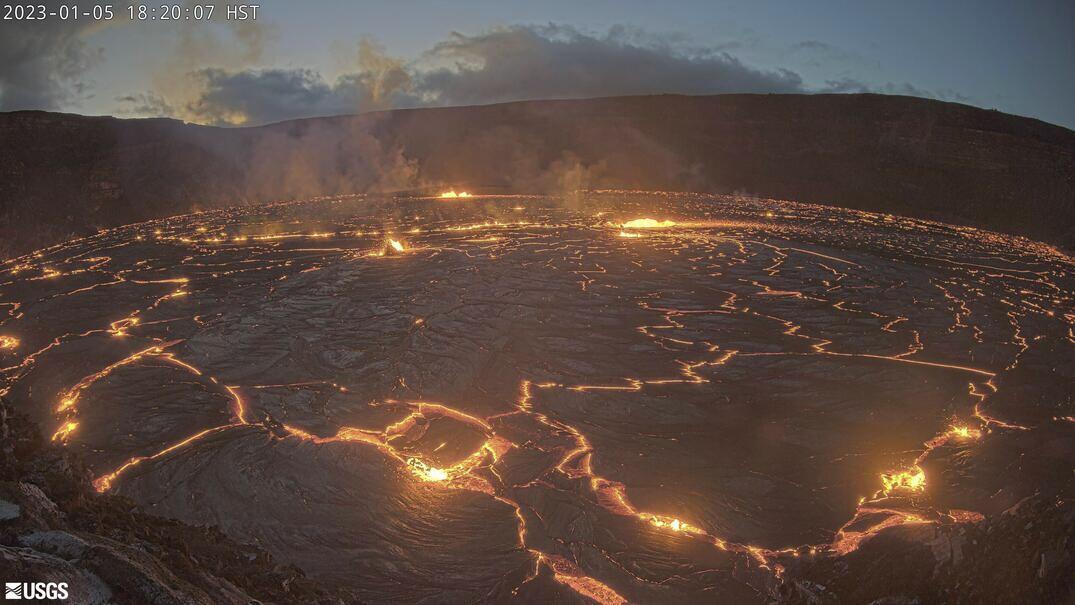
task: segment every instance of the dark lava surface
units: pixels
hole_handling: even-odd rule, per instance
[[[371,602],[466,602],[514,599],[535,602],[764,602],[774,595],[791,557],[843,557],[896,527],[979,523],[1034,495],[1070,499],[1075,493],[1075,266],[1069,256],[1028,240],[923,221],[770,200],[636,192],[603,192],[562,198],[520,196],[455,199],[349,197],[209,212],[118,228],[7,263],[0,274],[0,393],[85,460],[99,477],[96,487],[128,496],[155,514],[218,526],[237,540],[253,542],[325,583],[354,589]],[[622,227],[640,217],[676,223],[656,228]]]

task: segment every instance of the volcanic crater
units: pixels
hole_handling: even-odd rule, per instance
[[[1031,240],[922,220],[767,199],[638,191],[598,191],[559,196],[346,196],[204,212],[115,228],[5,263],[0,274],[0,393],[93,468],[97,490],[125,495],[155,514],[219,527],[232,538],[257,544],[326,584],[346,587],[370,602],[468,602],[498,600],[620,603],[767,602],[803,560],[843,557],[893,529],[982,523],[1035,494],[1072,498],[1075,455],[1075,266],[1067,254]]]

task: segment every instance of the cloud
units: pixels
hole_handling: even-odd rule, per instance
[[[689,50],[657,39],[645,39],[622,28],[614,28],[604,35],[588,35],[566,25],[502,27],[473,37],[454,33],[449,40],[437,44],[428,54],[427,59],[452,64],[420,74],[419,93],[438,104],[472,104],[539,98],[570,98],[661,93],[708,94],[735,92],[800,92],[803,80],[796,74],[786,70],[765,71],[748,67],[726,52],[698,49]]]
[[[76,104],[87,94],[88,84],[83,78],[84,72],[101,60],[101,50],[86,45],[84,37],[100,25],[84,22],[46,19],[6,23],[0,38],[0,110],[6,111],[22,109],[57,109]],[[46,10],[56,10],[57,1],[44,4]]]
[[[634,29],[615,27],[604,34],[588,34],[564,25],[500,27],[475,36],[454,33],[410,64],[386,55],[381,48],[369,41],[359,42],[352,67],[330,83],[316,70],[301,68],[279,69],[201,69],[191,73],[197,97],[180,105],[187,119],[216,124],[258,124],[306,116],[340,114],[401,107],[494,103],[521,99],[572,98],[661,93],[710,94],[734,92],[803,92],[802,78],[788,70],[759,70],[746,65],[724,50],[686,47],[679,38],[656,36]]]
[[[175,108],[160,95],[153,93],[139,93],[117,97],[116,101],[120,104],[116,111],[117,115],[145,117],[169,117],[175,114]]]
[[[412,90],[411,75],[401,61],[388,57],[378,45],[368,40],[358,42],[353,58],[348,61],[350,69],[329,83],[319,71],[305,68],[238,69],[206,68],[188,72],[186,89],[198,91],[193,98],[185,99],[178,104],[180,116],[193,121],[221,125],[262,124],[299,117],[344,114],[422,104],[408,92]]]
[[[196,121],[220,125],[261,124],[299,117],[345,114],[415,104],[396,84],[387,81],[378,73],[360,72],[342,75],[332,84],[328,84],[318,72],[308,69],[285,69],[246,70],[233,72],[217,69],[205,69],[192,74],[202,91],[197,99],[186,106],[185,113]]]
[[[270,28],[232,29],[230,38],[215,37],[209,29],[186,34],[179,40],[184,64],[161,71],[169,76],[153,92],[122,97],[121,111],[128,115],[171,115],[196,122],[220,125],[256,125],[302,117],[347,114],[406,107],[482,104],[530,99],[575,98],[672,93],[696,95],[730,93],[874,92],[963,101],[969,100],[953,92],[924,90],[908,83],[871,84],[852,78],[832,79],[819,86],[807,86],[799,74],[787,69],[759,69],[746,64],[729,52],[735,44],[705,47],[691,46],[683,36],[654,34],[618,25],[599,35],[562,24],[501,26],[476,35],[452,34],[410,62],[386,55],[383,48],[367,38],[350,47],[333,46],[337,77],[327,78],[318,70],[302,67],[261,67],[249,64],[262,59],[267,41],[275,35]],[[848,61],[849,55],[826,43],[809,39],[792,46],[790,51]],[[206,64],[211,56],[230,57],[227,63]],[[217,52],[231,45],[235,52]]]
[[[203,121],[218,124],[264,123],[294,117],[298,108],[311,115],[325,115],[347,112],[347,90],[337,90],[327,85],[317,72],[307,69],[291,69],[247,70],[232,72],[219,69],[205,69],[194,73],[193,78],[202,89],[200,96],[187,107],[189,113]]]

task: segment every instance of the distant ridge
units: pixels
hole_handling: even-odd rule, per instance
[[[521,102],[482,106],[399,110],[359,115],[301,119],[252,128],[214,128],[165,119],[126,120],[32,111],[0,113],[0,256],[11,256],[101,228],[208,207],[351,192],[396,191],[451,186],[525,192],[557,192],[583,188],[631,188],[743,193],[930,218],[1019,234],[1069,248],[1075,247],[1075,132],[1036,120],[958,104],[910,97],[860,94],[852,95],[782,95],[652,96]]]

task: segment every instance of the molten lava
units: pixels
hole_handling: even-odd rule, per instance
[[[466,198],[471,197],[471,194],[465,191],[457,192],[453,190],[449,190],[449,191],[441,193],[439,196],[440,198],[445,199]]]
[[[896,492],[922,492],[925,488],[926,479],[924,471],[916,465],[908,469],[889,473],[885,473],[880,476],[884,487],[883,491],[886,495],[890,495]]]
[[[668,220],[664,220],[658,221],[651,218],[643,218],[641,219],[636,219],[623,223],[621,226],[628,229],[648,229],[667,228],[675,226],[676,222]]]
[[[411,458],[407,460],[407,465],[413,474],[424,481],[435,482],[441,482],[445,481],[449,478],[449,474],[447,470],[431,466],[418,458]]]
[[[33,410],[35,392],[56,398],[52,440],[77,446],[93,460],[98,491],[113,490],[177,516],[240,520],[227,531],[268,543],[316,569],[352,555],[338,543],[369,544],[367,530],[399,539],[399,560],[354,565],[356,581],[375,603],[415,599],[376,587],[445,575],[475,595],[490,594],[486,578],[533,597],[550,578],[597,603],[696,602],[720,593],[708,580],[735,570],[760,594],[784,573],[783,556],[840,555],[899,525],[978,522],[980,512],[938,509],[930,496],[952,488],[945,464],[985,442],[1040,430],[1069,431],[1070,413],[1013,425],[992,379],[1005,367],[1032,361],[1043,368],[1075,346],[1075,315],[1053,312],[1072,302],[1059,277],[1070,271],[1024,246],[943,231],[936,245],[920,222],[894,232],[871,215],[766,203],[685,198],[667,206],[652,206],[652,196],[626,208],[616,193],[606,204],[583,212],[535,202],[512,222],[481,204],[439,205],[435,198],[406,198],[394,219],[349,206],[338,224],[304,225],[308,206],[273,206],[262,215],[204,213],[136,227],[160,241],[130,247],[141,235],[128,229],[50,251],[48,271],[34,261],[10,267],[0,285],[0,328],[24,339],[0,335],[0,360],[18,347],[39,349],[0,371],[0,395]],[[862,431],[889,431],[890,413],[930,425],[920,430],[884,442],[893,459],[880,462],[838,437],[799,438],[821,426],[814,414],[862,389],[862,413],[827,417]],[[356,462],[387,460],[407,485],[418,485],[401,509],[392,497],[339,499],[339,486],[354,486],[350,453]],[[534,573],[524,578],[476,561],[472,551],[406,559],[411,543],[464,542],[489,529],[476,543],[532,561]],[[274,465],[240,490],[203,488],[264,464]],[[762,456],[740,434],[760,413],[767,418]],[[678,219],[606,222],[643,208]],[[661,558],[673,546],[674,570],[642,569],[636,561]],[[834,460],[864,482],[846,486],[829,472]],[[159,496],[161,490],[199,494],[199,507],[184,508],[187,499]],[[850,520],[830,515],[865,492]],[[920,378],[946,396],[915,398]],[[249,508],[250,493],[288,506]],[[433,523],[467,514],[479,505],[478,522]],[[370,474],[370,490],[395,489],[377,472]],[[431,516],[416,522],[406,517],[414,502]],[[658,496],[667,515],[640,511]],[[369,508],[360,517],[331,515],[350,507]],[[1003,389],[1028,387],[1008,372]],[[834,542],[806,542],[822,528]],[[382,429],[342,426],[343,418]],[[107,314],[84,312],[105,300]],[[236,245],[208,246],[227,234]],[[404,399],[443,396],[443,404]],[[326,546],[314,537],[346,535]],[[118,439],[102,439],[115,422]],[[471,197],[454,189],[440,198]],[[890,304],[876,304],[882,287]]]
[[[965,440],[972,439],[979,439],[982,435],[981,430],[963,425],[952,425],[945,435]]]
[[[407,250],[406,244],[399,240],[391,238],[387,238],[382,249],[372,254],[374,256],[382,256],[403,253]]]
[[[644,520],[648,521],[653,526],[664,529],[669,529],[676,532],[703,533],[702,530],[678,519],[678,518],[664,516],[647,513],[639,513],[638,515]]]
[[[52,435],[52,441],[58,441],[65,442],[70,434],[78,427],[78,423],[73,421],[67,421]]]

